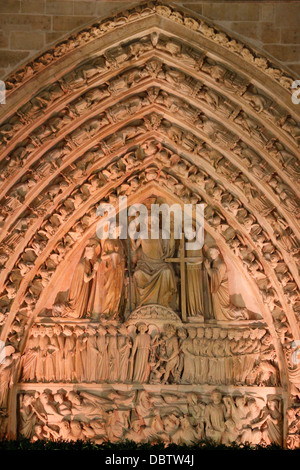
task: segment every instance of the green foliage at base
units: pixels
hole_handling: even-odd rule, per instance
[[[117,443],[106,442],[101,444],[97,444],[92,441],[74,441],[70,442],[61,440],[57,441],[43,440],[38,440],[34,443],[28,439],[22,438],[17,440],[4,440],[0,441],[0,451],[5,450],[44,450],[42,451],[57,450],[86,451],[110,451],[114,452],[127,451],[151,451],[151,453],[168,451],[174,454],[185,452],[195,452],[208,450],[213,451],[229,451],[233,450],[238,451],[252,451],[283,450],[283,448],[277,445],[263,446],[247,444],[242,445],[236,444],[229,446],[221,445],[209,440],[201,441],[192,446],[171,444],[167,446],[162,442],[158,442],[154,444],[148,443],[139,444],[128,440]]]

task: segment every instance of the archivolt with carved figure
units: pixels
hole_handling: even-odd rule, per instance
[[[256,52],[203,21],[172,6],[146,4],[85,29],[34,60],[8,79],[7,105],[1,109],[0,272],[1,339],[5,342],[6,358],[0,369],[1,436],[24,436],[34,439],[75,439],[155,441],[161,439],[168,443],[192,443],[205,438],[228,444],[232,442],[275,443],[293,448],[299,447],[300,364],[297,353],[299,345],[299,186],[299,112],[291,100],[291,78]],[[204,205],[205,227],[204,247],[187,251],[184,234],[180,240],[163,238],[163,219],[158,220],[160,237],[146,240],[100,239],[96,236],[99,203],[116,205],[120,196],[126,196],[129,204],[142,203],[149,209],[152,203]]]

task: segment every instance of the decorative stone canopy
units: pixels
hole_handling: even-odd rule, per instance
[[[79,254],[97,226],[96,207],[102,202],[114,202],[119,195],[128,195],[128,203],[141,202],[154,195],[176,203],[201,202],[205,204],[205,228],[245,279],[271,334],[278,361],[282,386],[287,397],[286,408],[299,395],[300,367],[291,362],[291,343],[299,339],[299,212],[299,110],[291,101],[291,78],[261,55],[203,21],[171,5],[148,3],[93,25],[65,40],[16,72],[7,81],[7,104],[1,108],[1,185],[0,240],[1,340],[15,348],[8,409],[14,406],[14,387],[20,375],[20,355],[24,351],[31,326],[50,297],[54,300],[71,260]],[[7,428],[13,432],[14,426],[9,420]]]

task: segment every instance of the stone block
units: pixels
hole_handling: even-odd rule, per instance
[[[258,29],[259,23],[253,22],[249,22],[245,21],[243,22],[235,22],[231,23],[231,29],[235,32],[239,34],[249,38],[256,39],[258,38]]]
[[[130,5],[128,2],[116,1],[109,1],[107,2],[97,2],[96,7],[96,15],[99,17],[103,17],[108,16],[113,13],[111,12],[116,12],[128,9],[136,4],[139,3],[138,1],[134,2],[130,2]]]
[[[0,48],[4,48],[8,47],[9,41],[9,37],[7,33],[3,31],[0,31]]]
[[[9,14],[2,14],[0,17],[0,25],[2,28],[6,28],[10,29],[14,28],[13,30],[17,29],[21,29],[25,28],[31,31],[40,30],[38,31],[47,30],[51,30],[51,18],[50,16],[26,14],[13,15]]]
[[[35,14],[44,13],[45,11],[45,0],[22,0],[21,3],[21,12],[24,13],[31,13]]]
[[[241,3],[229,2],[222,3],[218,2],[214,3],[206,4],[203,5],[203,15],[213,20],[238,21],[259,21],[259,3],[252,3],[250,4],[245,2]]]
[[[85,1],[78,1],[74,3],[74,15],[95,15],[96,11],[96,4],[95,2]]]
[[[12,32],[10,39],[11,49],[26,50],[41,50],[44,46],[44,32],[25,32]]]
[[[274,4],[270,3],[262,3],[260,6],[260,20],[264,22],[274,22],[275,14],[275,9]]]
[[[281,33],[280,28],[276,27],[274,24],[268,23],[261,23],[259,24],[260,28],[260,38],[263,43],[279,43],[280,41]]]
[[[281,30],[281,43],[292,44],[300,44],[300,27],[296,28],[285,28]]]
[[[294,64],[287,64],[287,68],[288,67],[294,72],[293,74],[294,78],[300,80],[300,63],[296,63]]]
[[[300,45],[283,45],[274,44],[270,45],[265,45],[264,48],[266,52],[267,52],[277,59],[277,60],[285,62],[296,62],[300,61]]]
[[[60,15],[72,15],[73,13],[73,2],[71,1],[61,1],[47,0],[46,3],[46,12],[47,14]]]
[[[92,16],[80,16],[76,17],[68,16],[54,16],[53,19],[53,31],[67,31],[71,32],[71,31],[80,27],[92,21],[96,18]]]
[[[197,13],[198,14],[202,14],[203,11],[203,7],[202,3],[196,2],[192,3],[184,3],[184,7],[189,9]]]
[[[64,35],[62,32],[48,32],[50,33],[45,33],[45,43],[46,45],[51,44],[57,41],[61,38],[65,36]]]
[[[19,13],[20,11],[20,0],[2,0],[0,3],[0,13]]]
[[[2,51],[0,55],[0,67],[4,68],[9,67],[11,68],[15,66],[22,61],[24,61],[27,56],[28,58],[29,52],[27,51]]]
[[[289,28],[294,27],[299,27],[300,21],[300,9],[299,2],[288,3],[286,2],[281,2],[275,5],[275,18],[276,24],[282,26],[280,27],[285,27]]]

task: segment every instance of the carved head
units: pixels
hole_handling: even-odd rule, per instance
[[[73,432],[76,436],[76,434],[80,434],[82,430],[81,423],[79,421],[73,420],[75,421],[71,421],[70,426],[72,434]]]
[[[222,400],[222,394],[219,390],[215,389],[217,390],[213,390],[211,394],[211,398],[214,404],[220,404]]]
[[[70,423],[67,421],[62,421],[61,424],[62,429],[66,430],[67,431],[71,430],[70,429]]]
[[[112,336],[116,336],[117,334],[117,330],[114,326],[110,325],[109,325],[107,329],[108,333]]]
[[[40,399],[41,403],[48,403],[49,398],[48,393],[44,392],[42,394],[41,392]]]
[[[64,326],[63,331],[64,335],[67,336],[67,337],[72,335],[73,333],[72,329],[67,326]]]
[[[255,340],[257,337],[257,331],[258,333],[257,329],[251,328],[249,331],[249,336],[251,340]]]
[[[97,331],[100,336],[104,336],[107,332],[105,328],[101,325],[99,325],[97,329]],[[120,329],[121,331],[121,328]]]
[[[40,336],[44,337],[46,334],[46,329],[45,327],[41,325],[39,329],[40,333]]]
[[[187,400],[189,404],[193,404],[194,405],[198,403],[198,399],[196,393],[190,393],[188,394],[187,395]]]
[[[258,329],[257,333],[257,337],[258,339],[262,339],[265,335],[266,334],[266,330],[264,329]],[[268,337],[266,335],[266,337],[264,339]]]
[[[56,324],[53,329],[54,329],[54,331],[55,335],[59,336],[62,332],[63,330],[61,325],[57,324]]]
[[[141,428],[141,423],[139,419],[134,420],[131,424],[131,427],[133,431],[137,433],[140,432]]]
[[[54,332],[53,327],[47,327],[46,329],[46,333],[49,338],[53,337]]]
[[[236,330],[238,329],[234,330],[234,337],[235,341],[237,341],[241,339],[243,335],[243,331],[241,330]]]
[[[220,340],[221,339],[225,339],[227,336],[227,330],[223,328],[222,327],[219,331]]]
[[[54,395],[53,397],[56,403],[62,404],[64,400],[64,396],[63,393],[59,392],[55,394]]]
[[[244,329],[243,332],[243,338],[245,339],[249,338],[250,334],[250,330],[248,329]]]
[[[140,323],[137,327],[137,328],[140,333],[144,333],[146,332],[148,328],[146,324],[144,323]]]
[[[87,246],[84,251],[84,257],[89,260],[92,260],[94,256],[94,247],[92,246]]]
[[[275,399],[270,399],[267,401],[267,405],[270,410],[280,409],[279,408],[279,400],[274,398]]]
[[[25,394],[23,397],[23,406],[28,406],[32,403],[33,399],[33,396],[28,394]]]
[[[81,399],[79,394],[75,392],[71,391],[68,395],[69,400],[70,400],[73,405],[77,405],[77,406],[81,404]]]
[[[166,330],[166,336],[170,338],[171,337],[174,335],[175,335],[176,331],[175,327],[172,325],[167,325]]]
[[[213,260],[217,259],[220,255],[220,250],[216,247],[211,247],[210,249],[209,247],[208,254],[212,260]]]
[[[187,333],[185,329],[186,328],[179,328],[177,332],[178,337],[182,339],[185,339],[187,337]]]
[[[212,328],[206,328],[205,331],[205,338],[210,339],[212,338],[213,332]]]
[[[197,334],[198,338],[203,338],[204,336],[205,331],[203,327],[199,327],[198,329],[197,327]]]
[[[197,329],[193,327],[189,327],[188,329],[188,333],[189,337],[193,339],[196,338],[197,334]]]
[[[32,329],[32,333],[34,337],[38,337],[40,333],[39,328],[39,327],[35,325]]]
[[[259,410],[259,408],[255,399],[254,398],[250,398],[248,402],[248,406],[249,408],[252,413],[253,415],[253,413],[258,414]]]
[[[84,332],[84,331],[81,327],[77,326],[76,326],[74,330],[74,332],[77,337],[81,336]]]
[[[239,407],[237,408],[244,407],[246,404],[246,397],[241,396],[237,396],[235,399],[236,406]]]
[[[86,330],[87,334],[90,336],[94,336],[96,333],[95,327],[94,329],[91,325],[88,325],[87,329]]]
[[[43,426],[38,424],[39,425],[35,425],[35,431],[37,434],[41,434],[43,430]]]
[[[213,328],[213,332],[212,337],[214,339],[218,339],[220,334],[219,332],[219,328]]]

